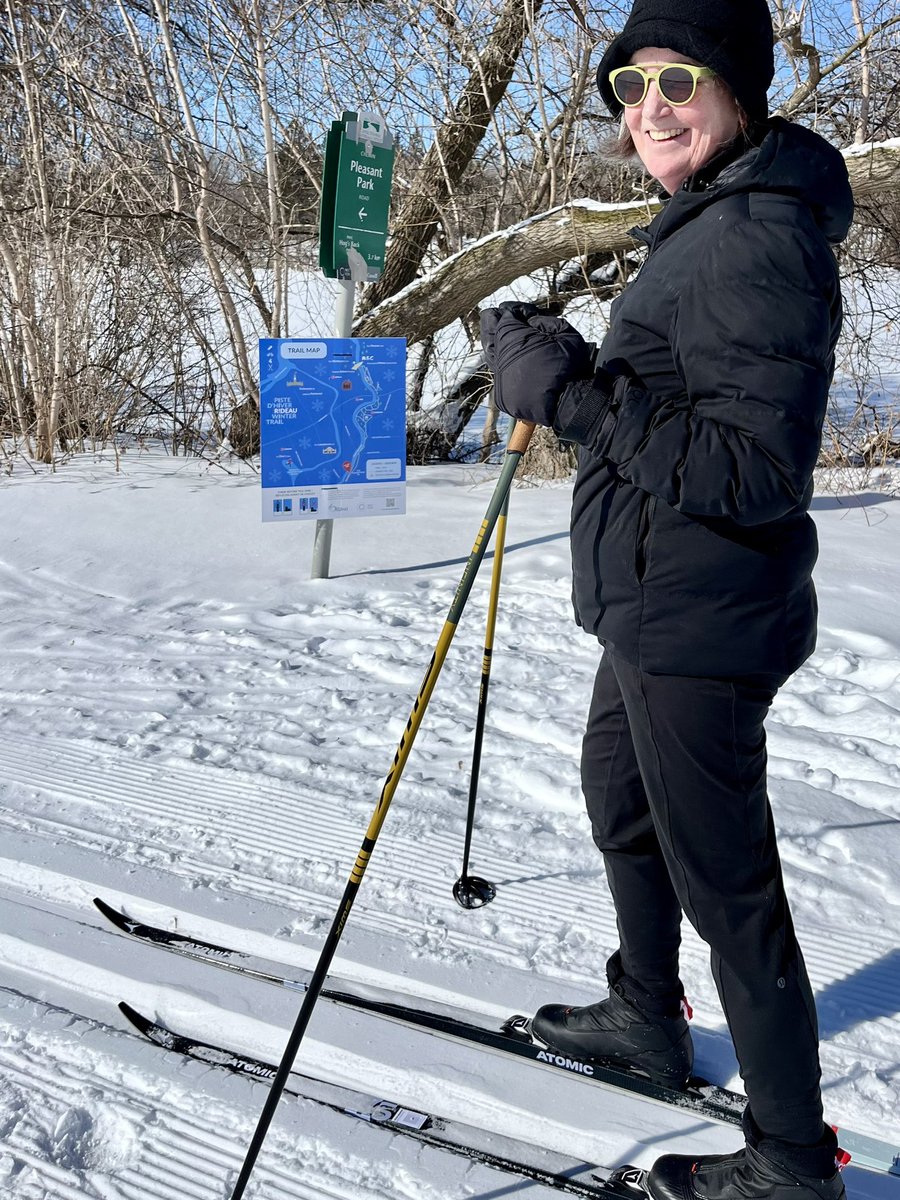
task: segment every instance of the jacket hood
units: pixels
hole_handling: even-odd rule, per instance
[[[854,203],[846,164],[840,152],[818,134],[802,126],[774,117],[758,130],[759,143],[736,158],[733,147],[686,181],[668,204],[664,213],[674,206],[684,213],[680,220],[670,214],[665,222],[665,236],[708,204],[725,196],[747,192],[773,192],[798,198],[806,204],[826,239],[832,243],[839,243],[846,237],[853,219]]]

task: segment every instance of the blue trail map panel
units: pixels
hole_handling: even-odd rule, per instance
[[[406,420],[406,341],[401,338],[337,338],[329,339],[261,339],[260,346],[261,459],[262,517],[265,522],[401,514],[405,512]]]

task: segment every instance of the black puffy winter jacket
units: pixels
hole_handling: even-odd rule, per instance
[[[556,418],[559,432],[581,443],[571,519],[576,620],[615,652],[650,673],[728,678],[767,673],[785,678],[808,657],[815,645],[816,599],[810,575],[817,555],[816,529],[807,513],[842,315],[839,279],[830,244],[844,239],[852,218],[852,195],[843,158],[827,142],[805,128],[773,118],[762,141],[723,169],[710,183],[698,174],[670,199],[646,231],[637,231],[650,248],[638,276],[612,305],[610,325],[597,359],[616,378],[612,396],[588,382],[569,385]]]

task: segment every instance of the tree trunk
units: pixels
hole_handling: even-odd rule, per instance
[[[486,402],[486,413],[482,436],[482,443],[479,458],[479,462],[489,462],[494,447],[498,444],[499,438],[497,430],[498,411],[492,391]]]
[[[437,227],[440,208],[472,159],[510,82],[531,21],[536,19],[543,0],[532,0],[528,19],[521,0],[506,0],[493,32],[452,112],[439,129],[434,142],[425,156],[421,169],[392,226],[391,239],[382,276],[365,294],[361,309],[365,313],[406,286],[414,279]]]
[[[232,347],[242,400],[250,399],[258,405],[258,388],[253,376],[244,329],[230,288],[215,251],[209,223],[209,212],[212,187],[206,146],[199,134],[191,104],[185,88],[182,65],[176,52],[169,21],[168,10],[161,0],[153,0],[153,8],[172,85],[181,107],[185,138],[194,171],[194,213],[199,243],[224,319]]]
[[[860,106],[858,120],[854,140],[856,144],[863,144],[869,141],[868,131],[869,127],[869,110],[871,94],[870,59],[868,42],[866,40],[866,32],[858,0],[851,0],[851,7],[856,35],[861,46],[860,55],[861,72],[860,87]]]

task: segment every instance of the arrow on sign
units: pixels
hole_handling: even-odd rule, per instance
[[[367,212],[364,208],[360,208],[358,215],[360,220],[364,220],[367,216]]]

